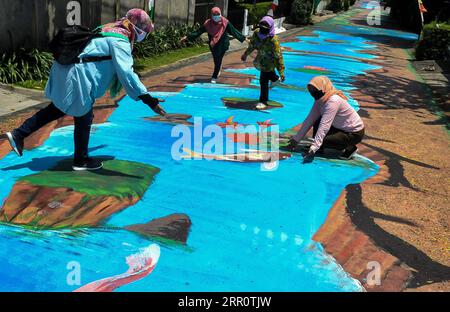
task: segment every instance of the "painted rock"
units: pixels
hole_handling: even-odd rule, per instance
[[[229,108],[243,109],[250,110],[257,110],[256,106],[259,102],[258,100],[254,99],[247,98],[229,97],[224,97],[226,98],[222,98],[222,100],[225,106]],[[275,101],[268,101],[266,109],[280,108],[284,106],[280,103]]]
[[[193,117],[191,116],[193,115],[183,114],[167,114],[163,116],[159,115],[151,117],[144,117],[144,119],[155,122],[159,122],[173,124],[178,124],[189,125],[189,126],[193,125],[193,123],[187,120]]]
[[[159,172],[159,168],[135,162],[107,159],[103,159],[104,168],[94,171],[73,172],[71,168],[72,159],[59,162],[55,167],[38,173],[20,178],[13,187],[0,212],[0,222],[4,222],[41,228],[89,227],[101,225],[105,219],[139,201],[153,181],[155,175]]]
[[[146,237],[157,237],[164,238],[175,241],[181,242],[185,244],[187,240],[191,225],[191,221],[188,215],[177,213],[179,214],[172,214],[168,216],[161,218],[154,219],[147,223],[143,224],[138,224],[125,227],[128,230],[139,234]]]

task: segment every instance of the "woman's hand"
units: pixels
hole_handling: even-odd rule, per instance
[[[297,147],[298,143],[295,139],[291,138],[289,141],[287,147],[286,145],[286,149],[292,151]]]
[[[153,97],[149,94],[144,94],[138,97],[156,113],[162,116],[163,116],[166,114],[165,110],[158,104],[166,101],[163,99],[155,98]]]
[[[285,75],[283,74],[281,75],[280,76],[280,81],[283,82],[285,81]]]
[[[162,116],[166,115],[166,111],[158,104],[152,108],[153,111],[158,114]],[[160,102],[164,102],[164,100],[158,99]]]
[[[303,159],[303,163],[306,164],[304,163],[309,163],[313,161],[315,153],[310,149],[309,148],[308,152],[306,152],[302,153]]]

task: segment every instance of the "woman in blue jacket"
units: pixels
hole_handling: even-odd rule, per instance
[[[45,125],[66,115],[74,116],[74,151],[73,170],[94,170],[99,169],[103,166],[100,161],[88,157],[88,146],[91,126],[93,119],[93,105],[96,99],[102,97],[109,88],[112,98],[119,92],[122,86],[130,97],[135,100],[141,100],[157,113],[164,116],[165,112],[159,104],[160,100],[152,97],[133,70],[133,63],[132,50],[134,42],[142,41],[153,29],[153,25],[147,13],[139,9],[132,9],[119,21],[102,26],[103,37],[92,39],[79,56],[80,62],[75,64],[62,65],[54,61],[44,94],[53,102],[28,119],[19,127],[6,134],[13,149],[20,157],[23,153],[24,139]],[[98,59],[103,56],[103,60]]]

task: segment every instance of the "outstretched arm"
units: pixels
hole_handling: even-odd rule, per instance
[[[340,104],[331,99],[324,105],[322,115],[319,127],[315,136],[314,141],[310,148],[312,152],[316,152],[321,146],[325,137],[330,129],[336,115]]]
[[[281,80],[284,81],[285,79],[285,69],[284,60],[281,48],[280,43],[277,37],[275,37],[274,40],[274,45],[276,62],[276,66],[279,73],[281,77]]]
[[[235,38],[241,42],[244,42],[246,38],[245,37],[240,31],[239,31],[229,22],[227,26],[227,33],[231,35]]]
[[[247,57],[256,49],[258,40],[256,32],[255,32],[251,38],[248,48],[246,49],[241,58],[243,60],[241,61],[246,61]]]
[[[204,25],[202,25],[199,29],[191,33],[190,33],[186,36],[181,39],[182,42],[190,41],[194,41],[196,39],[204,33],[206,32],[206,29]]]
[[[311,128],[318,119],[320,116],[320,112],[318,106],[315,102],[312,108],[304,122],[303,122],[301,127],[297,133],[293,138],[296,142],[298,142],[302,139],[303,139],[306,134]]]
[[[159,114],[165,113],[163,109],[159,105],[159,100],[152,97],[140,80],[139,78],[133,69],[133,60],[130,43],[124,40],[115,40],[112,42],[111,49],[112,60],[117,77],[128,95],[134,100],[143,100],[145,104],[149,105],[152,109]]]

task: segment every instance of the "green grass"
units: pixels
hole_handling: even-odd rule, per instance
[[[103,160],[104,167],[101,170],[95,171],[73,172],[71,168],[72,160],[65,160],[58,163],[54,168],[21,178],[20,180],[38,186],[70,188],[77,192],[83,193],[94,196],[113,196],[121,198],[130,196],[134,198],[143,196],[143,195],[154,179],[154,176],[159,172],[159,168],[140,163],[120,160]]]
[[[209,51],[209,48],[206,44],[202,46],[197,46],[189,47],[164,53],[158,56],[155,56],[143,58],[139,58],[135,60],[134,68],[139,72],[143,72],[147,71],[166,65],[172,64],[180,60],[192,57],[201,54],[205,53]]]
[[[27,80],[25,81],[17,82],[12,85],[16,86],[30,89],[43,90],[44,90],[47,82],[47,80],[38,81],[34,80]]]

